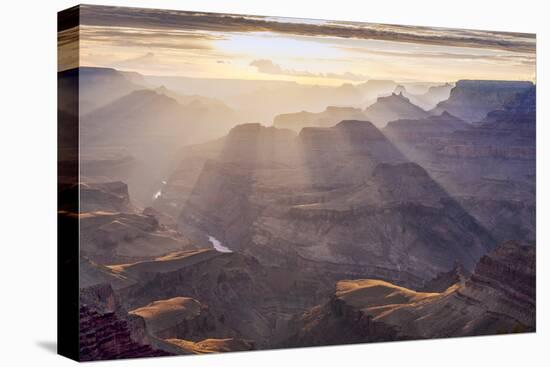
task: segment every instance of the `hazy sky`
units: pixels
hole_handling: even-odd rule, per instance
[[[390,79],[400,81],[454,81],[460,79],[484,79],[535,80],[535,35],[529,34],[386,25],[364,23],[187,12],[146,9],[81,6],[80,47],[80,65],[109,67],[140,72],[149,75],[171,75],[214,78],[291,80],[302,83],[331,84],[353,83],[373,79]],[[76,34],[73,30],[64,30],[60,35],[60,43],[69,48]],[[71,60],[60,60],[65,69],[71,66]]]

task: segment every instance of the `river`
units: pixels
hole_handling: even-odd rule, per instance
[[[218,252],[226,253],[230,253],[233,251],[232,250],[222,244],[219,240],[214,237],[209,235],[208,238],[208,239],[212,244],[215,250],[219,251]]]

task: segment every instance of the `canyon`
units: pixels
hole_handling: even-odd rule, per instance
[[[219,81],[220,89],[209,95],[198,94],[214,81],[160,78],[99,68],[83,68],[83,81],[87,86],[82,122],[79,134],[83,143],[76,185],[71,178],[77,153],[64,146],[72,131],[60,134],[60,222],[79,222],[81,359],[88,360],[221,352],[535,331],[535,192],[535,114],[536,87],[528,82],[458,80],[454,83],[424,85],[380,80],[339,87],[307,88],[282,82],[243,82],[240,95],[233,91],[234,81]],[[248,121],[255,106],[240,108],[245,95],[263,99],[287,87],[289,94],[275,100],[270,110],[255,112],[272,118],[272,124]],[[291,100],[303,89],[312,93],[311,98]],[[60,118],[68,122],[73,111],[61,109]],[[70,83],[71,73],[67,73],[62,83]],[[77,208],[69,200],[80,197]],[[107,94],[106,80],[114,87]]]

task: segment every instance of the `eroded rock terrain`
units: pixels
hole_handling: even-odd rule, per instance
[[[79,224],[80,270],[81,359],[86,360],[181,354],[197,354],[290,347],[535,331],[535,88],[531,83],[471,81],[421,88],[388,81],[377,81],[347,87],[360,103],[278,115],[272,127],[259,123],[229,124],[235,112],[216,99],[177,93],[165,87],[148,90],[134,76],[90,69],[90,81],[114,77],[116,100],[90,109],[82,135],[88,143],[82,154],[79,185],[70,184],[75,152],[64,152],[60,167],[60,220]],[[180,139],[194,123],[203,121],[205,130],[192,132],[204,137],[192,144]],[[219,119],[232,126],[226,133],[209,135],[207,129]],[[109,115],[119,123],[110,131],[105,124]],[[80,198],[79,207],[63,204],[76,196]],[[129,114],[124,113],[129,103],[137,106]],[[189,114],[183,122],[173,115]]]

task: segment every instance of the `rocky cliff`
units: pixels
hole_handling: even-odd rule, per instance
[[[480,125],[487,128],[502,129],[516,129],[523,130],[528,129],[534,132],[536,120],[536,88],[534,85],[524,91],[516,94],[513,98],[500,109],[495,110],[488,113],[484,120],[480,121]]]
[[[334,296],[327,303],[311,309],[300,318],[301,326],[293,337],[288,340],[286,345],[319,345],[341,343],[399,340],[456,336],[462,336],[535,331],[535,248],[522,246],[514,242],[503,244],[480,260],[471,276],[465,281],[460,281],[439,292],[418,292],[378,280],[352,280],[338,282]],[[341,342],[336,336],[342,336]]]
[[[80,351],[79,355],[80,361],[86,361],[129,358],[166,356],[172,354],[153,347],[145,326],[143,319],[129,315],[121,307],[111,287],[103,283],[92,287],[82,288],[80,292]]]
[[[512,239],[534,242],[534,215],[535,187],[533,179],[535,172],[535,88],[529,83],[490,83],[482,84],[494,94],[504,88],[507,96],[498,103],[501,109],[489,113],[483,121],[477,124],[470,125],[446,112],[438,116],[432,116],[427,119],[395,121],[388,125],[383,131],[405,156],[425,167],[432,177],[471,214],[500,242]]]
[[[489,112],[502,109],[507,104],[514,99],[517,93],[524,92],[534,86],[531,82],[517,81],[495,81],[473,80],[459,80],[451,91],[449,99],[441,102],[430,112],[437,114],[446,111],[460,118],[469,122],[477,122],[483,120]]]
[[[84,255],[101,264],[114,264],[151,258],[174,251],[194,248],[188,239],[178,232],[161,225],[155,217],[137,213],[90,212],[79,215],[81,232],[80,239],[81,251]]]
[[[277,115],[273,121],[273,125],[278,128],[284,128],[291,129],[298,132],[305,127],[330,127],[335,125],[342,120],[367,120],[366,116],[360,108],[328,106],[324,111],[317,113],[308,112],[304,111],[295,113]]]
[[[130,199],[127,185],[124,182],[118,181],[112,182],[86,183],[81,183],[79,188],[80,196],[80,211],[83,212],[105,211],[112,212],[134,212],[135,208]]]
[[[401,119],[420,119],[428,116],[427,112],[421,108],[415,105],[401,93],[399,94],[392,93],[392,95],[385,97],[379,97],[375,103],[365,109],[365,113],[368,120],[374,123],[377,127],[381,128],[385,126],[388,122]]]
[[[249,162],[250,158],[228,162],[213,160],[205,164],[197,183],[181,212],[179,222],[181,230],[198,229],[204,236],[213,235],[231,248],[252,254],[268,264],[284,264],[297,255],[312,260],[404,271],[421,278],[430,278],[441,271],[450,269],[457,258],[469,269],[493,243],[491,236],[418,165],[407,161],[386,137],[372,123],[359,121],[344,121],[331,128],[304,128],[296,139],[274,146],[275,151],[288,152],[292,143],[302,153],[291,160]],[[239,141],[240,149],[247,144]]]
[[[404,97],[410,100],[414,105],[418,106],[427,111],[433,109],[440,102],[448,99],[450,95],[453,85],[449,83],[446,83],[441,85],[433,85],[429,87],[425,92],[421,93],[412,93],[408,91],[406,87],[402,85],[398,85],[393,92],[394,94],[398,94],[402,93]]]

